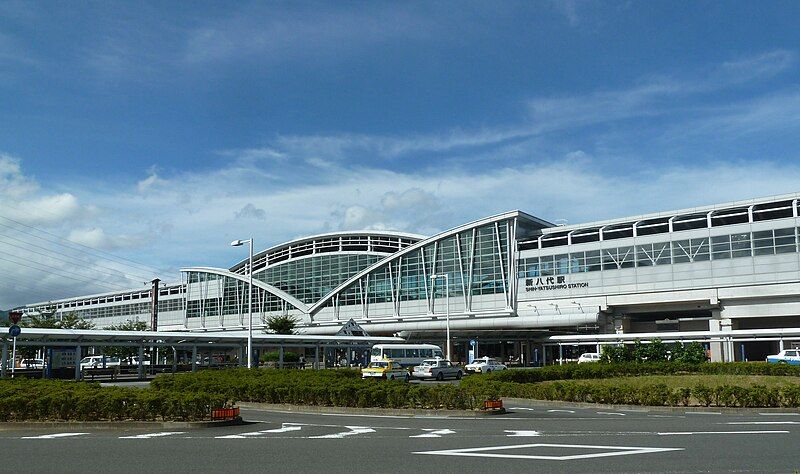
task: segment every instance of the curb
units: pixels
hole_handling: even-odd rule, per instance
[[[339,407],[304,405],[291,405],[247,402],[237,402],[237,406],[243,409],[278,412],[286,412],[306,414],[320,414],[318,413],[349,415],[355,414],[364,415],[405,416],[411,418],[442,417],[466,417],[477,418],[502,414],[502,412],[463,410],[417,409],[360,408],[350,407]]]
[[[234,426],[246,424],[240,417],[234,420],[214,421],[197,421],[191,422],[169,421],[164,422],[158,421],[89,421],[85,422],[73,421],[56,421],[4,422],[0,423],[0,431],[9,430],[17,430],[21,428],[70,428],[113,429],[125,428],[129,429],[144,428],[150,429],[157,428],[176,429],[178,428],[189,429],[211,428],[229,426]]]
[[[660,406],[626,405],[601,404],[581,402],[571,402],[548,400],[539,400],[515,398],[506,398],[502,398],[507,410],[512,410],[508,406],[529,407],[546,407],[579,408],[615,409],[623,411],[634,412],[653,412],[684,413],[688,412],[699,413],[717,412],[718,413],[768,413],[772,412],[779,413],[796,413],[800,414],[800,408],[784,407],[785,408],[765,407],[761,408],[701,406]]]

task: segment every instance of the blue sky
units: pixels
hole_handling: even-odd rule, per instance
[[[430,234],[497,212],[518,208],[549,220],[588,221],[800,190],[800,48],[800,4],[793,2],[256,2],[5,2],[0,3],[0,217],[0,307],[139,284],[154,272],[171,281],[183,265],[231,266],[241,255],[226,242],[253,235],[258,249],[298,236],[341,229],[380,228]],[[44,274],[44,268],[58,268],[61,276]],[[144,264],[128,268],[120,257]]]

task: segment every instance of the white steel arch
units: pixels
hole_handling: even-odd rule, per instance
[[[307,315],[310,311],[309,306],[286,292],[259,280],[253,279],[253,285],[285,301]],[[224,269],[209,267],[190,267],[179,270],[185,273],[193,272],[200,273],[208,273],[231,278],[247,283],[249,283],[248,276],[234,273]]]

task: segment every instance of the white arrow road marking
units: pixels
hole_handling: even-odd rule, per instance
[[[118,439],[148,439],[152,438],[169,436],[181,434],[186,432],[158,432],[156,433],[150,433],[131,436],[122,436]]]
[[[442,429],[438,430],[434,429],[424,429],[422,430],[428,432],[423,434],[408,436],[411,438],[430,438],[441,437],[442,435],[453,434],[456,432],[449,429]]]
[[[551,409],[547,411],[549,412],[547,413],[558,413],[556,412],[565,413],[570,413],[574,414],[575,412],[574,410],[558,409]]]
[[[31,436],[23,437],[20,439],[52,439],[77,436],[86,435],[90,433],[85,433],[81,432],[79,433],[60,433],[44,435],[36,436]]]
[[[626,416],[626,414],[625,413],[611,412],[596,412],[597,414],[604,415],[611,415],[622,416]]]
[[[350,431],[343,432],[320,436],[312,436],[308,439],[340,439],[345,437],[350,436],[361,434],[372,433],[376,431],[372,428],[357,426],[344,426],[350,430]]]
[[[541,436],[540,432],[533,430],[504,430],[505,433],[512,433],[507,435],[509,437],[536,437]]]
[[[282,427],[274,429],[257,431],[255,432],[238,433],[238,434],[219,436],[214,438],[221,439],[242,439],[248,437],[259,436],[264,434],[277,433],[281,433],[301,430],[303,428],[298,424],[282,423]]]
[[[660,436],[675,435],[698,435],[721,434],[784,434],[791,433],[788,431],[718,431],[699,431],[697,432],[657,432],[656,434]]]

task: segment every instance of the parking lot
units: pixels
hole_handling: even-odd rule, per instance
[[[287,467],[295,471],[346,472],[373,470],[397,472],[415,470],[451,472],[546,470],[552,472],[710,472],[790,472],[800,467],[796,447],[800,439],[800,413],[753,412],[726,414],[711,410],[700,412],[660,412],[611,410],[550,406],[511,406],[507,415],[474,417],[468,416],[443,417],[348,414],[309,414],[247,409],[241,412],[247,425],[201,429],[141,428],[136,429],[63,427],[16,428],[0,430],[0,440],[5,448],[5,469],[22,472],[108,470],[116,472],[167,471],[261,471]]]

